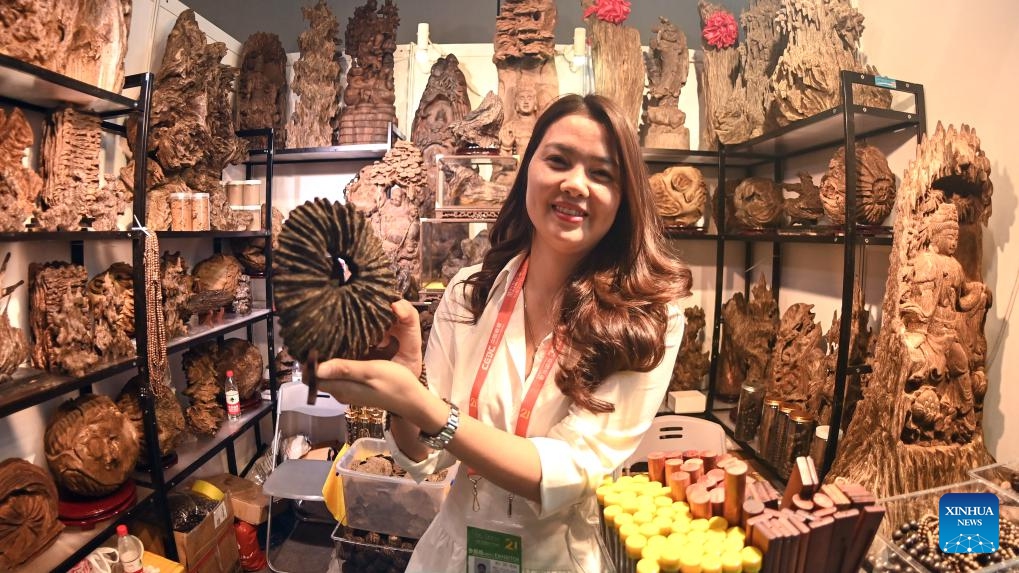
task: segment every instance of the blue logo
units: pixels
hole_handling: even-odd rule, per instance
[[[991,493],[949,493],[941,496],[939,504],[939,543],[942,551],[946,553],[991,553],[999,549],[999,498]]]

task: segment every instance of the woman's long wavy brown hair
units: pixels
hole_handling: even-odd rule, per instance
[[[560,303],[554,338],[560,357],[557,385],[564,395],[591,412],[612,412],[615,405],[593,397],[593,393],[608,376],[619,371],[649,371],[658,365],[664,356],[665,336],[668,325],[668,303],[690,294],[691,276],[689,268],[669,254],[648,182],[648,175],[634,129],[613,102],[599,95],[567,95],[553,102],[538,118],[515,180],[490,233],[492,247],[483,260],[482,269],[464,281],[462,288],[470,287],[466,305],[475,325],[485,310],[496,277],[512,257],[529,251],[534,229],[526,210],[528,168],[540,143],[552,125],[568,115],[586,115],[604,127],[618,168],[622,198],[613,224],[606,235],[579,264],[568,279]]]

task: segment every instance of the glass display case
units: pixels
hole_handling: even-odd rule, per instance
[[[493,221],[466,219],[436,219],[422,218],[421,223],[421,291],[424,296],[441,294],[452,277],[463,267],[480,263],[490,247],[487,235]]]
[[[472,155],[437,155],[436,160],[437,177],[436,216],[445,219],[495,219],[513,182],[518,166],[517,158],[509,156]]]

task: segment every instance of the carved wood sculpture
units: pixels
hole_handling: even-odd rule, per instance
[[[287,122],[288,102],[288,89],[286,81],[287,57],[278,35],[266,32],[256,32],[248,37],[241,49],[240,66],[235,99],[235,122],[239,130],[269,128],[273,128],[275,145],[278,150],[286,145],[285,127]],[[264,136],[250,139],[254,147],[264,148],[266,144]]]
[[[594,92],[613,100],[636,128],[640,114],[644,88],[644,74],[640,32],[635,28],[623,25],[630,12],[630,2],[623,0],[581,0],[581,6],[584,10],[584,17],[589,29],[588,36],[591,47],[591,61],[594,77]]]
[[[652,175],[649,181],[654,197],[656,208],[667,226],[691,227],[695,225],[705,214],[707,199],[707,190],[703,175],[695,166],[673,166],[660,173]]]
[[[839,105],[842,101],[840,71],[847,70],[877,74],[873,66],[864,66],[858,48],[863,29],[863,15],[853,7],[850,0],[781,0],[781,8],[775,18],[775,28],[784,38],[785,47],[771,75],[771,90],[773,97],[773,109],[769,109],[770,116],[779,126],[811,116]],[[888,108],[891,103],[891,93],[886,89],[857,87],[854,92],[854,101],[859,105]]]
[[[724,107],[734,88],[733,81],[740,56],[736,47],[739,32],[735,17],[728,11],[717,5],[703,0],[699,0],[698,7],[700,16],[703,63],[699,70],[698,82],[699,100],[702,104],[699,145],[700,150],[713,150],[718,148],[718,137],[715,132],[713,117]]]
[[[967,469],[991,462],[983,441],[982,408],[988,380],[985,371],[986,339],[982,330],[992,295],[982,280],[982,271],[966,253],[956,250],[961,230],[958,209],[948,198],[975,197],[988,208],[993,187],[989,179],[990,164],[980,147],[979,137],[967,126],[945,128],[939,123],[934,133],[926,135],[914,160],[906,171],[896,199],[894,237],[876,352],[875,370],[843,440],[828,479],[840,476],[856,479],[877,496],[897,495],[965,480]],[[980,224],[986,224],[989,208],[967,215],[962,226],[970,244],[982,245]],[[911,516],[891,515],[892,523],[900,523]]]
[[[0,462],[0,570],[12,571],[51,544],[64,527],[58,519],[58,491],[52,478],[46,470],[20,458],[9,458]]]
[[[813,381],[824,378],[826,365],[821,326],[815,320],[812,304],[796,303],[786,309],[782,316],[774,344],[774,348],[766,377],[766,399],[776,399],[804,406],[810,397],[810,386]]]
[[[189,427],[199,434],[206,435],[214,435],[222,424],[226,417],[225,409],[220,404],[219,396],[224,392],[215,357],[217,344],[213,341],[192,348],[184,353],[182,361],[188,386],[183,392],[190,399],[191,403],[184,413]]]
[[[436,155],[453,155],[457,148],[454,134],[449,126],[463,119],[470,111],[470,105],[466,80],[455,55],[450,54],[440,58],[432,65],[429,77],[414,116],[411,129],[411,140],[422,152],[429,189],[438,190],[437,173],[434,168]]]
[[[43,180],[36,172],[26,167],[22,163],[26,148],[30,148],[34,141],[33,131],[20,108],[14,108],[9,114],[0,108],[0,232],[16,232],[24,230],[27,217],[31,215],[37,198],[42,190]]]
[[[57,484],[68,491],[86,497],[99,497],[113,493],[128,479],[137,462],[139,454],[139,443],[135,430],[128,418],[124,416],[108,396],[89,394],[64,402],[50,420],[44,436],[44,443],[47,462]]]
[[[766,387],[766,376],[780,322],[777,304],[764,278],[761,274],[751,289],[751,297],[748,303],[742,292],[737,292],[723,307],[724,328],[723,335],[722,373],[718,385],[718,393],[732,401],[738,396],[741,384],[745,383],[758,388]]]
[[[193,278],[188,274],[189,268],[180,252],[171,253],[166,251],[161,258],[161,279],[166,337],[172,338],[188,334],[188,322],[191,315],[187,308],[187,304],[192,294],[193,288]]]
[[[784,197],[784,208],[789,220],[790,225],[816,225],[824,213],[819,189],[814,183],[810,173],[802,171],[797,174],[800,179],[800,183],[783,183],[781,186]],[[788,197],[787,193],[793,195]]]
[[[225,380],[226,370],[233,370],[241,400],[246,400],[256,396],[263,386],[264,361],[258,347],[244,339],[238,338],[232,338],[224,341],[216,350],[216,362],[221,376]]]
[[[99,118],[81,113],[69,108],[52,113],[48,119],[42,139],[41,172],[45,183],[35,211],[36,219],[41,227],[50,231],[79,229],[82,218],[102,194],[99,185],[99,159],[101,152],[101,131]],[[117,213],[111,209],[113,217]],[[110,223],[108,215],[105,220]]]
[[[357,176],[344,190],[345,199],[355,206],[370,222],[374,233],[381,239],[384,252],[394,261],[397,278],[398,290],[411,300],[416,299],[421,279],[420,236],[420,217],[430,217],[434,207],[434,191],[427,187],[422,155],[413,143],[398,140],[381,161],[362,169]]]
[[[718,139],[725,144],[738,143],[760,135],[769,128],[765,115],[771,106],[771,77],[782,49],[782,39],[775,30],[774,22],[783,0],[751,0],[748,7],[741,14],[739,20],[744,33],[744,40],[739,46],[739,63],[733,88],[728,99],[722,107],[713,110],[712,122]]]
[[[686,114],[678,108],[681,89],[686,84],[689,67],[686,35],[664,17],[659,17],[660,24],[652,28],[653,36],[649,44],[649,52],[644,54],[644,59],[648,83],[648,91],[643,100],[643,109],[641,131],[644,146],[652,148],[690,149],[689,129],[685,126]]]
[[[247,315],[251,313],[252,309],[252,298],[250,276],[246,274],[242,274],[239,279],[238,286],[234,299],[231,304],[231,309],[235,314],[242,315]]]
[[[825,349],[825,367],[821,375],[811,383],[807,410],[814,415],[819,424],[828,424],[834,402],[834,386],[839,337],[840,321],[836,311],[830,326],[823,339]],[[873,365],[875,336],[870,324],[870,313],[865,304],[861,285],[858,282],[854,288],[854,295],[848,364],[852,365],[863,364]],[[854,375],[848,375],[841,424],[843,431],[847,428],[853,417],[857,404],[862,397],[862,390],[869,380],[870,374]]]
[[[454,242],[451,249],[447,251],[441,265],[441,275],[444,281],[447,286],[458,271],[465,267],[481,263],[491,246],[488,230],[484,230],[472,238],[466,237]]]
[[[148,164],[158,163],[159,168],[150,168],[147,204],[147,227],[156,230],[167,230],[169,221],[167,201],[170,193],[181,192],[208,193],[210,200],[210,221],[213,230],[242,230],[247,223],[229,208],[224,188],[220,185],[222,171],[227,165],[238,162],[247,155],[247,142],[236,137],[230,100],[237,69],[220,63],[227,51],[223,42],[206,43],[206,36],[198,26],[193,10],[186,10],[180,14],[168,38],[163,60],[156,76],[151,108],[148,150],[151,159]],[[137,125],[130,123],[128,141],[133,142],[132,132]]]
[[[222,313],[224,307],[230,305],[236,296],[237,287],[243,268],[239,261],[232,255],[216,254],[197,263],[192,272],[194,278],[192,295],[188,302],[188,309],[191,313],[198,314],[201,320],[211,318],[207,315]]]
[[[260,238],[252,239],[234,239],[230,241],[233,254],[243,266],[244,272],[250,276],[263,277],[265,272],[265,255],[264,251],[265,239]],[[283,222],[283,213],[277,208],[273,206],[271,224],[272,247],[275,251],[278,246],[278,238]],[[260,216],[264,219],[265,213],[265,204],[263,204]]]
[[[339,123],[339,144],[382,143],[389,141],[390,128],[397,123],[395,104],[394,55],[396,47],[396,32],[399,25],[398,7],[390,0],[384,0],[382,6],[377,8],[376,0],[368,0],[366,4],[355,9],[354,14],[348,21],[345,39],[347,50],[351,57],[351,67],[347,75],[347,83],[343,96],[345,106],[341,113]]]
[[[758,177],[750,177],[742,181],[736,186],[733,198],[734,216],[743,225],[752,229],[781,226],[783,213],[784,200],[780,185],[770,179]]]
[[[705,319],[704,311],[698,306],[693,306],[685,309],[684,313],[686,320],[683,336],[669,386],[669,391],[688,390],[702,390],[710,365],[710,352],[703,351]]]
[[[173,391],[164,384],[152,385],[155,402],[155,408],[159,447],[161,455],[166,456],[175,450],[183,440],[186,427],[183,410]],[[146,440],[139,391],[140,376],[134,376],[121,390],[116,402],[118,408],[131,422],[139,439],[139,446],[144,453],[146,446]]]
[[[81,376],[99,361],[93,345],[91,313],[85,291],[87,276],[85,267],[63,262],[51,262],[44,264],[32,263],[29,268],[30,321],[34,343],[32,350],[33,367],[50,372]]]
[[[135,332],[134,321],[134,300],[132,266],[126,263],[119,262],[113,264],[106,271],[95,276],[85,285],[91,313],[93,333],[93,343],[101,361],[109,361],[133,355],[135,350],[132,338]]]
[[[885,155],[877,148],[860,142],[856,147],[857,164],[856,222],[861,224],[880,225],[891,212],[895,201],[895,176],[890,169]],[[845,147],[840,147],[830,159],[827,172],[821,181],[820,196],[825,214],[836,224],[844,224],[846,215],[845,174]]]
[[[496,65],[498,76],[498,93],[501,100],[504,119],[497,147],[515,148],[522,154],[525,148],[536,118],[552,100],[559,96],[559,86],[555,63],[554,30],[557,20],[557,9],[554,0],[507,0],[500,3],[500,10],[496,20],[493,61]]]
[[[25,281],[19,281],[12,285],[4,287],[2,282],[11,256],[9,251],[5,256],[3,262],[0,266],[0,315],[0,383],[9,381],[11,376],[24,361],[28,358],[29,350],[28,342],[23,331],[11,324],[7,311],[12,296],[18,287],[22,285]]]
[[[490,90],[483,99],[479,106],[466,115],[462,120],[451,123],[449,127],[454,136],[454,140],[457,150],[463,152],[494,152],[500,148],[500,132],[503,124],[504,116],[503,103],[499,96]]]
[[[339,84],[340,66],[334,57],[339,50],[338,22],[324,0],[319,0],[314,7],[302,7],[303,16],[309,23],[309,28],[300,34],[298,38],[300,57],[294,64],[291,92],[298,98],[286,130],[286,148],[304,148],[328,146],[333,143],[331,120],[336,115]]]
[[[123,61],[127,50],[132,6],[131,0],[36,0],[5,3],[0,21],[0,52],[25,62],[40,66],[118,94],[123,87],[124,75]]]

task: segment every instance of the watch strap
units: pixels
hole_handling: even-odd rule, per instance
[[[419,432],[419,440],[431,448],[437,450],[443,450],[452,439],[459,425],[459,408],[448,400],[444,400],[450,407],[450,411],[445,424],[436,434],[427,434],[423,432]]]

